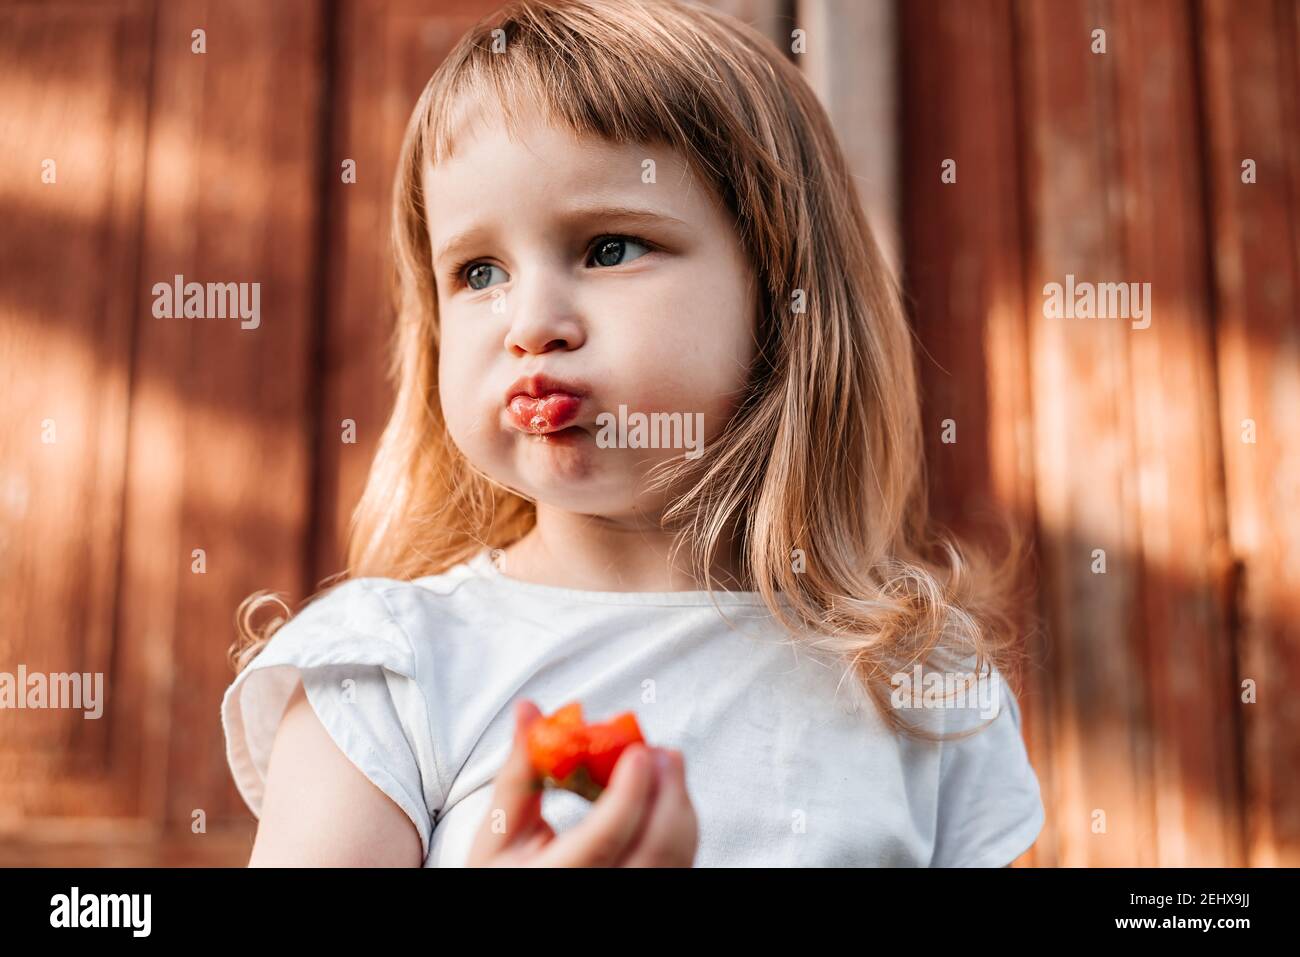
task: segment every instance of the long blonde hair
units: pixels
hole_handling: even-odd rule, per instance
[[[347,577],[417,578],[438,573],[488,547],[503,547],[527,533],[536,518],[533,504],[472,468],[449,438],[438,399],[439,326],[422,188],[422,169],[451,155],[455,104],[499,104],[508,127],[523,113],[614,142],[662,142],[678,150],[725,201],[759,279],[758,352],[746,399],[718,439],[697,460],[674,460],[654,482],[686,490],[672,501],[663,521],[707,588],[726,530],[738,533],[743,578],[794,636],[842,658],[895,730],[934,737],[910,726],[890,703],[892,676],[918,666],[1016,674],[1016,624],[1010,591],[1021,547],[1016,534],[1000,566],[932,527],[928,514],[915,358],[899,289],[876,247],[830,121],[798,69],[753,28],[718,12],[670,0],[519,0],[479,22],[463,37],[429,81],[409,118],[393,192],[392,240],[397,272],[397,314],[389,373],[396,386],[396,400],[349,530]],[[261,592],[245,600],[237,616],[236,668],[251,660],[283,618],[258,631],[251,624],[253,610],[276,597]]]

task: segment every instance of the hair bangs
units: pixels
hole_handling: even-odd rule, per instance
[[[673,31],[665,23],[662,9],[652,14],[635,2],[607,14],[583,5],[546,5],[544,15],[525,1],[482,23],[444,66],[440,84],[430,91],[422,119],[424,161],[434,166],[453,155],[459,138],[480,122],[501,122],[513,138],[525,123],[540,122],[584,136],[594,136],[613,143],[664,143],[681,153],[695,170],[715,184],[726,181],[726,173],[707,158],[716,151],[726,113],[717,100],[727,85],[715,64],[726,60],[724,50],[711,48],[688,29]]]

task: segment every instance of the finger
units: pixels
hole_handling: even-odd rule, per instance
[[[630,847],[621,865],[625,867],[669,867],[689,866],[693,863],[698,841],[698,822],[685,785],[684,761],[681,752],[669,749],[654,749],[663,762],[657,769],[658,778],[654,800],[645,825]]]
[[[558,836],[536,862],[540,866],[577,866],[610,867],[618,863],[642,826],[648,810],[654,784],[654,777],[650,750],[643,744],[632,744],[619,756],[608,787],[595,802],[581,823]]]
[[[489,856],[517,841],[523,840],[545,823],[541,818],[542,786],[529,758],[527,747],[527,728],[541,717],[541,711],[530,701],[520,698],[514,708],[515,728],[511,749],[494,782],[490,804],[475,842],[475,858],[481,854]]]

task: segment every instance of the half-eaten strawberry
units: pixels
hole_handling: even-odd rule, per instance
[[[572,791],[594,802],[609,783],[615,765],[624,748],[634,743],[645,743],[634,713],[626,712],[602,724],[585,724],[579,702],[573,702],[534,722],[528,729],[527,742],[529,756],[534,769],[542,779],[545,786],[557,787]]]

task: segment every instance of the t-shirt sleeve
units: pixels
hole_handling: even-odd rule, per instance
[[[982,728],[971,735],[940,743],[940,777],[935,849],[930,863],[934,867],[1005,867],[1031,847],[1041,831],[1045,817],[1038,780],[1030,762],[1022,736],[1020,708],[1014,694],[995,670],[984,698],[968,699],[969,707],[946,710],[944,720],[945,733]]]
[[[272,742],[289,699],[300,679],[315,713],[335,743],[360,771],[408,815],[420,835],[423,860],[428,858],[435,809],[441,806],[438,774],[431,762],[425,703],[417,681],[415,658],[410,642],[371,579],[352,579],[313,601],[278,629],[256,658],[240,672],[224,694],[221,711],[228,761],[237,789],[254,815],[260,818]]]

